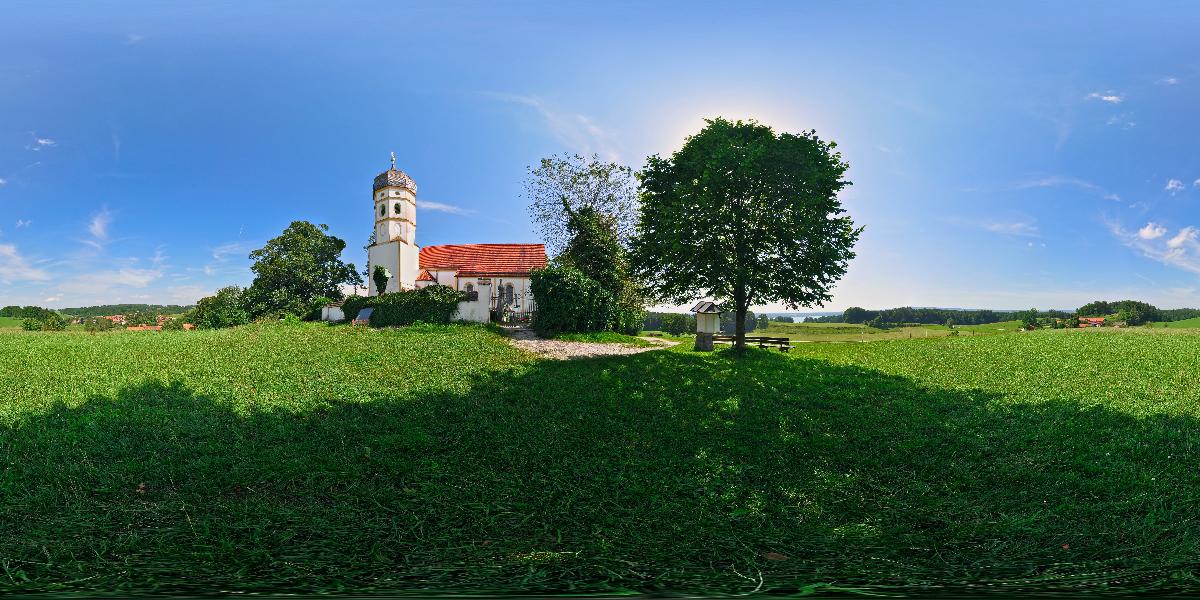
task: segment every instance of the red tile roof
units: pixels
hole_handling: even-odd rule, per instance
[[[460,245],[442,245],[423,247],[419,255],[419,264],[422,269],[447,270],[457,270],[459,276],[476,276],[481,277],[506,275],[511,276],[527,275],[533,270],[545,267],[547,262],[544,244],[462,244]]]
[[[422,269],[417,277],[416,281],[435,281],[436,283],[436,278],[433,277],[427,269]]]

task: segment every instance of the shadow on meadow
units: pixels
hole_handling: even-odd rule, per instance
[[[1195,420],[1162,417],[1142,419],[1071,403],[1021,404],[984,391],[934,389],[875,371],[758,351],[741,360],[674,352],[652,352],[634,356],[535,364],[488,375],[462,393],[316,407],[301,413],[261,410],[242,415],[182,384],[148,382],[73,408],[61,407],[0,432],[0,590],[286,590],[316,592],[391,590],[724,592],[870,589],[876,591],[1169,589],[1190,586],[1200,533],[1193,520],[1200,493]]]

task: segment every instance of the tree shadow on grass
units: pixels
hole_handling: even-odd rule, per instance
[[[146,382],[71,409],[61,406],[0,431],[0,590],[395,592],[434,589],[477,592],[552,591],[694,593],[829,591],[917,592],[1175,590],[1195,584],[1193,563],[1200,544],[1194,514],[1200,499],[1195,420],[1170,417],[1139,418],[1070,402],[1028,404],[980,390],[946,390],[866,369],[755,351],[742,360],[667,351],[578,361],[547,361],[489,374],[463,392],[242,414],[179,383]]]

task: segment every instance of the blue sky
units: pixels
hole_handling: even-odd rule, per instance
[[[837,142],[851,166],[844,204],[866,229],[848,273],[826,308],[924,306],[1073,308],[1093,299],[1141,298],[1165,307],[1200,306],[1200,5],[1193,3],[771,3],[377,3],[8,3],[0,33],[0,303],[70,306],[114,302],[189,303],[223,285],[249,283],[247,254],[298,218],[326,224],[350,245],[345,259],[361,264],[372,221],[370,182],[392,153],[419,185],[419,244],[536,241],[520,194],[527,165],[556,152],[594,153],[639,168],[648,154],[672,152],[709,117],[754,118],[788,132],[811,129]]]

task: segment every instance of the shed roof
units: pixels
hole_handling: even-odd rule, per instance
[[[723,311],[720,306],[712,302],[702,301],[692,307],[691,312],[702,314],[721,314]]]

